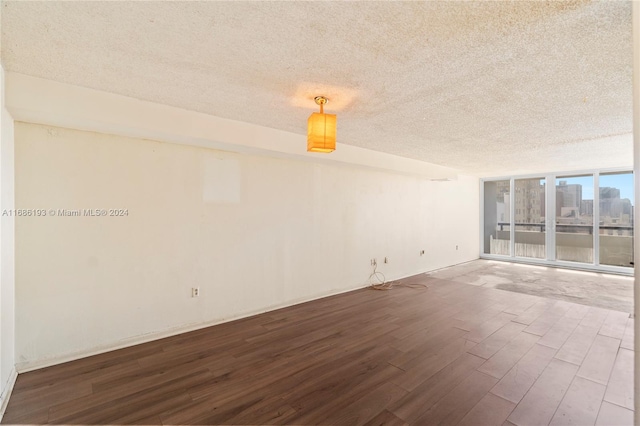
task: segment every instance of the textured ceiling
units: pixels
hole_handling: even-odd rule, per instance
[[[138,2],[47,2],[2,2],[2,59],[5,69],[298,133],[306,134],[306,118],[316,107],[312,99],[321,93],[331,99],[325,111],[338,114],[338,142],[458,168],[479,175],[632,165],[632,31],[630,2]]]

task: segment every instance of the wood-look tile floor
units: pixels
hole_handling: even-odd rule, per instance
[[[141,345],[19,375],[2,423],[103,424],[210,424],[455,425],[633,425],[633,322],[625,313],[419,275],[406,281],[427,283],[428,289],[399,287],[389,291],[360,290]]]

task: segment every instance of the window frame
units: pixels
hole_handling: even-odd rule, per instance
[[[539,265],[617,274],[631,276],[635,275],[633,265],[627,267],[600,264],[600,231],[599,227],[600,217],[599,205],[600,191],[599,183],[601,174],[624,173],[634,174],[633,167],[619,167],[617,168],[589,169],[579,170],[535,173],[515,175],[484,177],[480,179],[480,228],[479,245],[480,259],[498,260]],[[555,211],[556,199],[556,183],[559,177],[592,175],[594,187],[593,206],[593,263],[586,263],[560,260],[556,260],[556,215],[545,214],[545,220],[546,234],[545,238],[546,250],[546,259],[541,259],[515,256],[515,180],[524,179],[544,178],[546,187],[545,196],[545,204],[548,210],[551,205]],[[505,181],[510,180],[510,228],[511,234],[509,255],[498,255],[484,252],[485,222],[484,218],[485,206],[485,182]],[[635,224],[632,218],[633,230],[633,237],[635,240]],[[634,199],[633,209],[638,201]]]

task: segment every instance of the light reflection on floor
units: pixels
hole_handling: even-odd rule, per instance
[[[633,312],[633,277],[549,267],[481,259],[432,272],[428,275],[438,278],[474,285],[528,294],[621,311],[629,313]]]

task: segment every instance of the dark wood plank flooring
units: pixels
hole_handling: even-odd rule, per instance
[[[633,321],[622,313],[419,275],[405,281],[429,285],[427,289],[397,287],[390,291],[360,290],[19,375],[2,424],[229,424],[436,425],[633,424]]]

